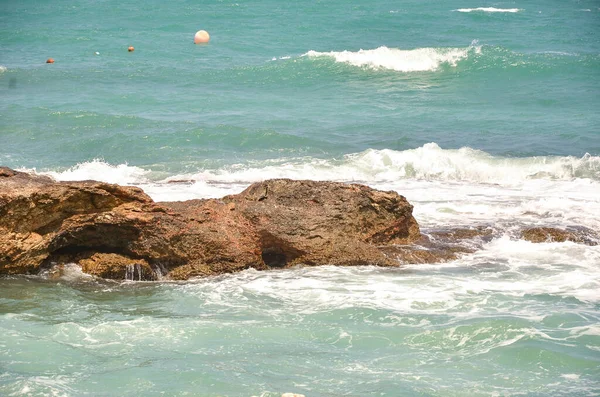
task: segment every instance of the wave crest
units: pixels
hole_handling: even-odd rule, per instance
[[[454,67],[460,61],[468,57],[470,51],[480,52],[481,47],[470,46],[466,48],[419,48],[411,50],[403,50],[395,48],[389,48],[384,45],[376,49],[355,51],[325,52],[309,51],[302,55],[311,58],[327,57],[334,58],[336,62],[349,64],[354,66],[363,67],[367,67],[373,69],[385,69],[403,72],[434,71],[438,69],[441,65],[446,64]]]
[[[494,156],[482,151],[466,147],[459,149],[442,149],[435,143],[429,143],[419,148],[399,152],[387,149],[381,150],[368,150],[362,153],[347,156],[351,163],[362,164],[370,164],[370,168],[380,178],[386,179],[401,178],[420,179],[450,181],[463,181],[487,183],[503,183],[510,184],[532,179],[569,180],[576,178],[588,178],[594,180],[600,180],[600,157],[587,154],[581,158],[554,156],[541,156],[520,158],[500,157]]]
[[[238,164],[216,169],[200,169],[196,172],[183,174],[168,174],[125,164],[111,165],[99,160],[83,163],[61,172],[49,171],[43,173],[61,181],[94,179],[111,183],[130,184],[165,183],[182,180],[190,183],[229,184],[246,184],[270,178],[283,178],[364,182],[368,184],[401,179],[448,181],[464,181],[478,183],[494,183],[511,185],[533,179],[561,180],[566,181],[578,178],[600,181],[600,157],[587,154],[581,158],[570,156],[542,156],[518,158],[494,156],[486,152],[466,147],[458,149],[442,149],[437,143],[428,143],[419,148],[399,151],[388,149],[377,150],[369,149],[363,152],[345,155],[342,159],[318,159],[310,157],[273,159],[245,164]]]
[[[522,9],[515,8],[507,9],[503,9],[492,7],[480,7],[476,8],[465,8],[453,10],[455,11],[465,13],[477,12],[496,13],[516,13],[522,11]]]

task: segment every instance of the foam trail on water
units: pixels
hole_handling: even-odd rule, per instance
[[[586,246],[570,242],[564,243],[532,243],[527,241],[514,239],[506,235],[487,243],[482,249],[455,262],[453,266],[485,266],[491,263],[501,263],[505,278],[489,277],[482,277],[463,284],[463,289],[478,293],[485,291],[501,292],[506,295],[517,297],[546,294],[567,297],[574,297],[582,301],[591,302],[600,302],[600,272],[597,265],[600,258],[600,246]]]
[[[414,213],[421,226],[428,227],[446,228],[450,225],[492,225],[496,229],[518,234],[521,228],[532,226],[550,226],[562,228],[569,226],[585,226],[593,230],[600,228],[600,199],[597,192],[600,188],[600,184],[582,180],[569,182],[556,181],[530,181],[514,187],[505,187],[495,184],[477,184],[465,182],[449,183],[434,181],[400,181],[377,185],[380,190],[395,190],[404,195],[414,206]]]
[[[0,73],[2,73],[6,71],[7,71],[7,67],[6,67],[2,65],[0,65]]]
[[[467,58],[472,50],[479,54],[482,48],[472,46],[465,48],[419,48],[411,50],[404,50],[383,46],[376,49],[355,51],[325,52],[309,51],[302,55],[311,58],[327,57],[334,58],[336,62],[344,63],[360,67],[366,67],[374,69],[384,69],[402,72],[435,71],[443,64],[452,66],[456,66],[459,61]]]
[[[465,8],[453,10],[455,11],[464,13],[477,12],[498,13],[516,13],[522,11],[522,9],[514,8],[507,9],[503,9],[491,7],[480,7],[476,8]]]
[[[294,313],[311,313],[355,307],[393,310],[398,312],[430,314],[443,313],[459,317],[477,316],[477,312],[498,309],[493,302],[524,299],[531,301],[516,304],[513,313],[525,317],[536,316],[547,311],[547,301],[532,302],[527,296],[544,295],[568,298],[573,297],[584,302],[600,303],[600,271],[597,266],[600,255],[600,248],[584,246],[572,243],[554,243],[536,244],[503,236],[487,244],[478,252],[464,256],[454,262],[430,265],[407,265],[400,269],[383,269],[376,267],[344,267],[326,266],[289,269],[285,272],[261,272],[253,270],[211,279],[198,280],[198,284],[183,285],[179,287],[190,295],[200,295],[210,304],[238,307],[248,292],[252,296],[267,296],[280,302]],[[481,297],[495,297],[489,301]]]

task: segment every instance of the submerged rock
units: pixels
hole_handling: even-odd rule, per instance
[[[405,198],[394,192],[382,192],[361,185],[281,179],[255,183],[239,194],[217,199],[156,203],[140,189],[92,181],[74,182],[56,182],[50,178],[0,168],[0,274],[35,273],[44,268],[67,263],[78,263],[86,273],[113,279],[153,280],[162,278],[179,279],[238,271],[252,267],[257,269],[280,268],[301,264],[368,265],[397,266],[400,262],[386,254],[380,247],[401,244],[409,244],[420,238],[419,226],[412,215],[412,207]]]
[[[524,230],[522,233],[522,238],[534,243],[553,242],[564,242],[568,241],[593,246],[598,245],[600,241],[599,236],[591,230],[585,228],[567,229],[563,229],[548,227],[535,227]]]

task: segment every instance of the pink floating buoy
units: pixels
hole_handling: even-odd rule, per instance
[[[128,48],[128,52],[132,52],[136,49],[132,46],[129,46]]]
[[[197,31],[194,37],[194,43],[197,44],[208,43],[210,39],[210,36],[208,32],[204,30]]]
[[[54,59],[52,58],[48,58],[46,62],[46,63],[50,64],[54,63]]]

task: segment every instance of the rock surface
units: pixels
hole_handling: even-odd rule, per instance
[[[593,246],[598,245],[598,236],[592,231],[586,228],[568,229],[563,229],[548,227],[534,227],[526,229],[522,233],[522,238],[534,243],[555,242],[563,242],[568,241]]]
[[[56,182],[50,178],[0,168],[0,274],[35,273],[46,267],[67,263],[78,263],[85,272],[106,278],[117,279],[154,280],[160,278],[180,279],[238,271],[247,268],[263,269],[317,264],[399,266],[398,262],[379,247],[401,244],[409,244],[420,238],[419,227],[412,215],[412,207],[405,198],[394,192],[382,192],[363,186],[329,182],[299,181],[280,179],[253,184],[241,193],[218,199],[155,203],[141,189],[92,181],[74,182]]]

